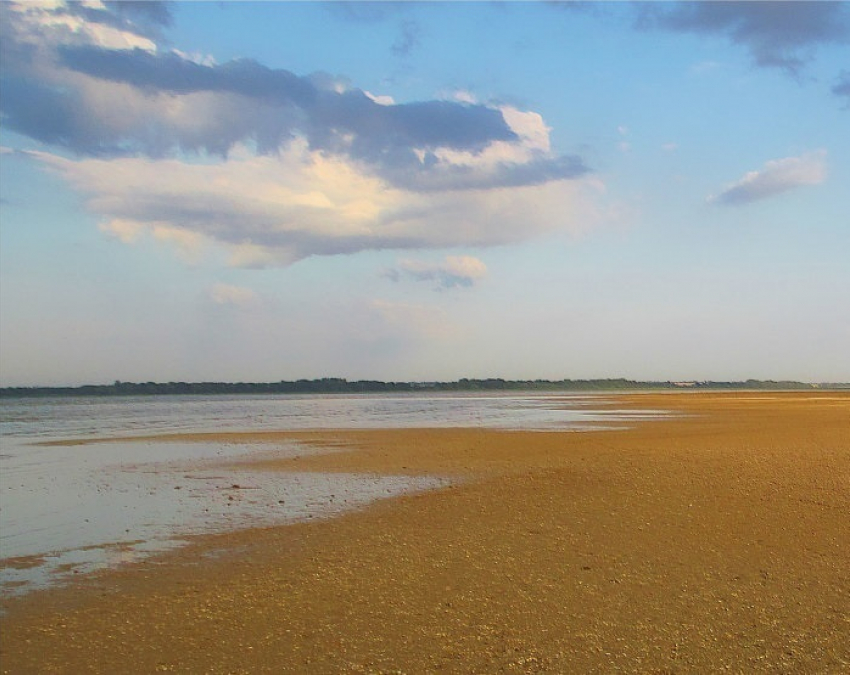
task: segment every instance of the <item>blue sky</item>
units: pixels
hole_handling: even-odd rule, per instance
[[[850,380],[850,3],[807,2],[573,3],[25,3],[0,3],[0,147],[0,382],[3,386],[124,381],[276,380],[331,376],[392,380],[448,380],[463,377],[562,378]]]

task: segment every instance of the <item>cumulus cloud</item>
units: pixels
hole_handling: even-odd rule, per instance
[[[426,194],[392,186],[343,160],[312,151],[303,140],[274,156],[256,156],[246,148],[235,148],[228,162],[186,162],[175,159],[156,160],[142,157],[68,159],[50,153],[32,152],[27,154],[60,175],[86,197],[89,210],[103,218],[101,227],[130,244],[146,233],[162,240],[179,237],[198,248],[210,242],[226,248],[232,265],[244,267],[287,265],[309,256],[352,253],[369,249],[433,249],[461,246],[488,246],[513,243],[556,228],[579,231],[594,220],[588,204],[597,194],[597,186],[589,181],[558,181],[489,192],[448,190]]]
[[[555,153],[550,144],[550,130],[540,114],[510,106],[441,99],[404,103],[356,88],[342,78],[321,74],[302,76],[245,59],[223,63],[159,46],[154,30],[141,27],[139,16],[147,17],[147,25],[162,28],[168,19],[158,5],[126,11],[92,2],[83,13],[80,6],[1,3],[0,14],[3,95],[0,106],[5,127],[77,155],[75,160],[48,152],[30,154],[59,174],[87,198],[88,208],[101,218],[101,229],[131,244],[145,234],[195,253],[211,243],[226,248],[232,264],[244,267],[283,266],[312,255],[346,254],[364,250],[489,246],[524,240],[549,228],[585,228],[584,203],[593,190],[582,158]]]
[[[767,198],[802,186],[822,183],[826,178],[827,173],[826,162],[826,152],[822,150],[797,157],[791,157],[768,161],[761,170],[748,172],[739,180],[725,188],[720,194],[709,198],[710,202],[727,205],[741,205]]]
[[[658,28],[682,32],[725,35],[733,42],[746,48],[757,65],[780,68],[795,74],[811,57],[814,49],[821,44],[850,42],[850,10],[846,3],[836,2],[784,1],[720,2],[702,0],[697,2],[653,3],[638,5],[638,26],[645,29]]]
[[[435,282],[440,289],[449,289],[459,287],[470,287],[485,277],[487,273],[486,265],[479,259],[471,256],[446,256],[442,262],[436,263],[407,259],[399,261],[397,266],[389,271],[388,276],[394,279],[398,279],[404,276],[420,281]]]
[[[90,44],[109,49],[139,49],[156,51],[155,39],[160,36],[160,29],[170,23],[170,16],[164,3],[112,3],[110,8],[99,2],[52,2],[34,3],[4,2],[2,5],[4,48],[11,53],[27,44],[31,54],[36,45],[43,44],[48,48],[63,44]]]
[[[530,184],[577,176],[588,172],[581,159],[540,150],[519,162],[509,155],[477,172],[466,162],[452,162],[453,152],[474,156],[498,148],[527,147],[527,137],[517,132],[518,111],[480,103],[434,100],[399,103],[347,85],[343,80],[325,75],[300,76],[284,69],[272,69],[248,58],[219,64],[174,50],[162,51],[149,39],[126,28],[108,38],[97,32],[104,24],[83,21],[77,16],[44,8],[34,12],[15,4],[2,12],[2,33],[12,58],[4,59],[2,113],[6,127],[46,143],[62,146],[83,155],[110,156],[142,154],[156,158],[189,151],[226,155],[238,144],[248,144],[262,154],[273,154],[302,138],[311,148],[359,163],[369,172],[413,190],[474,189]],[[83,22],[70,30],[63,22]]]

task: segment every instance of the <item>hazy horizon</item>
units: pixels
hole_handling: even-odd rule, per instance
[[[0,2],[0,386],[63,386],[124,382],[262,382],[330,377],[393,382],[455,381],[464,378],[684,381],[780,380],[837,383],[850,381],[850,125],[850,2],[499,3],[103,3],[94,0],[77,4]]]

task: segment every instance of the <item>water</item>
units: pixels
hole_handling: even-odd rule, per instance
[[[220,470],[215,463],[261,451],[257,446],[230,443],[105,440],[181,432],[413,427],[478,427],[581,430],[615,418],[632,419],[636,413],[598,410],[604,399],[589,396],[432,394],[428,395],[224,396],[18,399],[0,402],[0,594],[21,593],[110,565],[136,559],[183,543],[187,536],[333,515],[378,499],[412,491],[437,488],[448,482],[440,477],[381,476]],[[280,456],[311,451],[294,443],[274,450]],[[98,439],[99,443],[47,445],[37,443]]]
[[[598,396],[529,394],[433,394],[319,395],[250,395],[111,397],[107,398],[85,397],[30,399],[0,399],[0,436],[5,440],[18,437],[38,440],[143,435],[177,432],[212,431],[426,427],[466,427],[471,426],[529,428],[553,428],[601,421],[606,414],[586,409],[604,400]]]

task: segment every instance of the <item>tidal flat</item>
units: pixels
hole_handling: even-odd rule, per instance
[[[0,666],[7,673],[49,672],[322,673],[357,672],[843,672],[850,666],[850,397],[844,393],[696,393],[616,395],[617,410],[665,410],[673,413],[576,433],[484,428],[417,428],[266,432],[265,442],[333,448],[329,453],[235,458],[229,469],[265,472],[332,473],[447,478],[450,483],[433,490],[397,496],[330,519],[236,530],[194,538],[188,545],[145,560],[87,575],[66,586],[3,599]],[[249,444],[259,439],[247,433],[240,439]]]
[[[314,395],[231,395],[97,398],[83,396],[0,400],[0,577],[0,596],[23,593],[75,579],[79,575],[131,562],[179,546],[197,535],[332,516],[396,494],[443,486],[447,480],[437,476],[422,476],[329,472],[255,471],[266,454],[278,460],[333,450],[343,441],[301,443],[268,431],[428,427],[440,426],[580,430],[635,416],[612,408],[610,399],[598,396],[500,393],[482,394],[429,392],[416,394]]]

